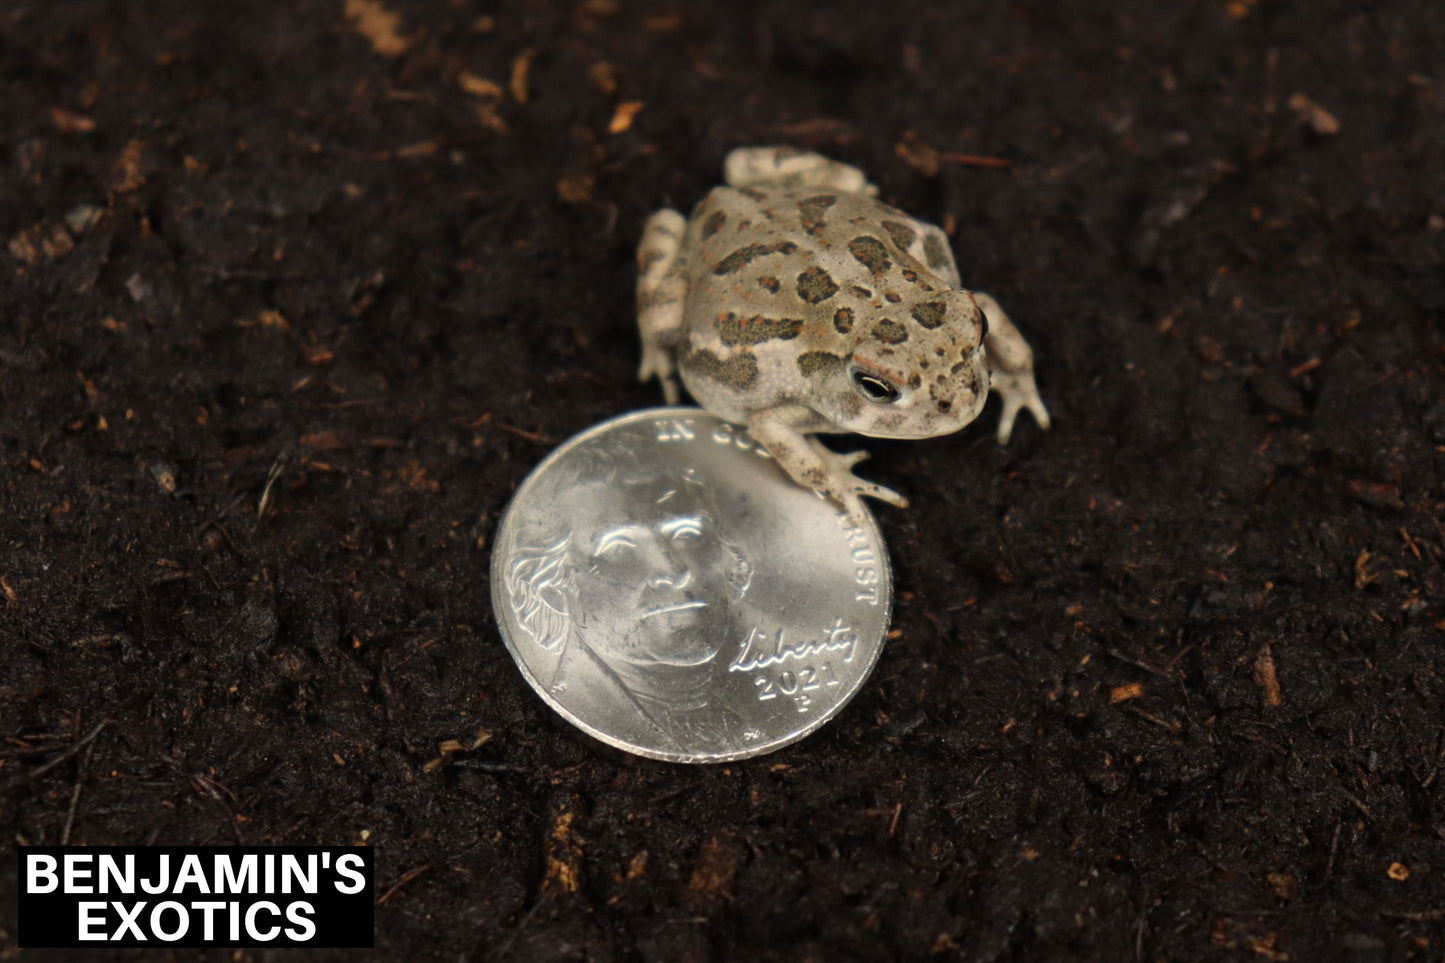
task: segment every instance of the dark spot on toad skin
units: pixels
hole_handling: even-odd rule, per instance
[[[946,304],[940,300],[932,302],[925,302],[915,305],[912,314],[913,319],[926,329],[931,330],[938,329],[943,323],[947,308]]]
[[[702,239],[706,239],[711,237],[720,231],[726,222],[726,214],[721,210],[712,212],[703,222],[700,231]]]
[[[889,270],[892,264],[885,246],[878,238],[868,235],[860,235],[849,242],[849,252],[876,277],[880,277]]]
[[[722,343],[729,346],[755,345],[774,340],[791,340],[797,338],[805,322],[800,319],[778,319],[759,316],[743,318],[729,311],[719,320],[718,329]]]
[[[897,292],[891,291],[886,291],[884,295],[885,300],[891,303],[898,303],[901,301],[901,297]]]
[[[975,368],[970,379],[970,389],[975,396],[982,396],[988,389],[988,374],[986,369],[981,372]],[[970,366],[968,355],[964,360],[953,366],[951,372],[955,375]]]
[[[881,224],[899,251],[906,254],[909,248],[917,240],[917,232],[906,224],[890,220],[884,220]]]
[[[767,199],[767,194],[753,188],[746,187],[736,188],[739,193],[755,201],[761,202]]]
[[[751,244],[737,249],[722,259],[714,268],[714,274],[719,276],[735,273],[757,258],[773,254],[793,254],[797,249],[797,245],[787,241],[768,244]]]
[[[850,289],[850,293],[856,297],[863,300],[871,300],[874,294],[868,289],[861,286],[854,285]]]
[[[758,366],[756,360],[751,354],[743,353],[730,358],[724,359],[709,351],[703,350],[694,350],[685,355],[683,360],[685,364],[703,376],[737,390],[747,390],[755,385],[758,377]]]
[[[800,222],[804,232],[810,235],[818,235],[825,229],[825,212],[836,202],[836,195],[819,195],[799,201]]]
[[[884,431],[892,431],[897,429],[903,424],[904,418],[902,413],[895,411],[890,411],[881,415],[877,420],[876,424],[878,428]]]
[[[945,349],[941,346],[937,346],[934,350],[935,355],[941,358],[946,356]]]
[[[918,274],[914,271],[905,269],[901,273],[902,277],[907,281],[911,283],[918,283]]]
[[[847,358],[826,352],[806,352],[798,356],[797,365],[801,373],[805,376],[811,376],[819,374],[829,375],[843,371]]]
[[[916,371],[908,378],[908,386],[915,389],[920,388],[922,381],[921,377]]]
[[[811,267],[799,274],[797,278],[797,293],[802,300],[809,304],[817,304],[832,297],[839,289],[827,271],[819,267]]]
[[[844,414],[849,418],[856,418],[861,414],[864,402],[855,392],[847,392],[839,395],[839,401],[844,411]]]
[[[772,293],[777,293],[781,287],[779,280],[773,276],[764,276],[758,279],[759,285]]]
[[[925,238],[924,249],[925,259],[928,266],[936,270],[947,266],[950,258],[945,244],[937,234],[930,234]]]
[[[833,317],[833,324],[836,331],[841,334],[847,334],[851,332],[854,324],[854,313],[852,309],[845,307],[837,309]]]
[[[908,339],[908,332],[903,326],[892,320],[885,318],[876,323],[872,330],[873,337],[885,344],[895,345],[905,343]]]

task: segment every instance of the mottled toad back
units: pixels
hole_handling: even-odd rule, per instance
[[[864,453],[837,455],[811,435],[818,432],[855,432],[876,437],[921,438],[957,432],[979,415],[991,386],[1005,402],[998,437],[1006,444],[1019,409],[1027,408],[1046,429],[1050,420],[1033,382],[1031,349],[991,296],[963,289],[943,231],[883,204],[858,170],[820,156],[779,147],[734,150],[726,159],[726,186],[713,189],[688,219],[667,208],[650,218],[640,247],[638,295],[643,353],[640,378],[659,377],[669,403],[677,402],[676,371],[699,404],[727,420],[745,424],[795,480],[829,496],[857,517],[863,495],[905,505],[900,495],[851,474]]]

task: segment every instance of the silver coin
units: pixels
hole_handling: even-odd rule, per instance
[[[877,661],[891,612],[891,576],[885,547],[871,515],[855,526],[835,505],[792,481],[746,431],[693,407],[640,411],[596,426],[559,446],[521,485],[499,526],[492,559],[493,603],[502,637],[529,684],[565,719],[603,742],[643,756],[678,762],[723,762],[768,752],[807,736],[838,712],[862,685]]]

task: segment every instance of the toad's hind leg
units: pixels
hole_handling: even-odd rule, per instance
[[[859,169],[816,154],[787,147],[738,148],[729,153],[724,162],[725,181],[733,188],[743,188],[755,185],[817,187],[873,196],[878,192]]]
[[[660,381],[667,405],[678,403],[679,393],[675,373],[675,355],[683,334],[683,314],[687,291],[686,262],[680,251],[686,227],[686,220],[676,210],[664,209],[652,215],[647,222],[638,251],[639,276],[637,284],[638,320],[643,352],[637,378],[644,383],[655,376]]]
[[[1050,428],[1051,419],[1037,391],[1033,371],[1033,353],[1026,341],[993,297],[981,292],[973,292],[975,299],[987,318],[988,332],[985,341],[985,352],[990,368],[990,388],[999,394],[1004,404],[998,430],[998,443],[1008,444],[1018,412],[1025,408],[1032,413],[1042,429]]]
[[[921,263],[925,265],[951,288],[956,289],[961,288],[961,276],[947,235],[937,226],[914,220],[914,224],[918,229],[918,236],[908,253]]]

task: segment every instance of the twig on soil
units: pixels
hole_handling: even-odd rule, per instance
[[[698,780],[675,786],[648,799],[648,806],[654,806],[682,795],[693,792],[705,785],[705,781]]]
[[[974,167],[998,169],[1004,169],[1012,166],[1012,161],[1006,158],[983,156],[958,153],[940,153],[937,158],[941,161]]]
[[[773,130],[782,136],[789,138],[830,138],[838,144],[852,143],[859,139],[859,134],[847,121],[833,118],[814,118],[775,126]]]
[[[237,495],[230,500],[225,506],[206,520],[197,530],[197,537],[204,533],[210,526],[216,525],[227,515],[237,507],[244,499],[244,495]]]
[[[83,786],[83,768],[77,775],[65,824],[60,839],[60,846],[68,845]]]
[[[76,744],[54,759],[36,768],[31,774],[31,778],[38,778],[72,758],[91,744],[104,728],[109,724],[110,720],[106,719],[97,725],[92,731]]]
[[[241,805],[240,801],[232,790],[215,778],[203,773],[198,773],[192,777],[191,784],[193,788],[206,794],[222,806],[228,815],[231,828],[236,838],[237,845],[246,845],[241,829],[237,809]],[[230,803],[226,802],[229,797]]]
[[[540,444],[557,445],[557,440],[543,434],[519,428],[498,422],[496,427],[529,441]]]
[[[60,839],[60,846],[68,845],[78,808],[78,804],[81,796],[86,770],[93,751],[93,745],[87,748],[78,766],[76,779],[66,820]]]
[[[414,868],[406,872],[383,893],[377,900],[377,905],[382,905],[393,895],[404,886],[411,882],[434,867],[429,863]]]
[[[529,99],[528,78],[531,62],[535,54],[535,50],[528,48],[516,57],[512,64],[509,80],[509,89],[516,101],[520,104],[525,104]]]
[[[472,770],[489,773],[525,773],[531,771],[530,767],[515,763],[495,762],[471,760],[463,760],[456,763],[457,768]]]
[[[551,899],[551,893],[544,892],[516,925],[508,939],[497,949],[496,958],[506,958],[508,951],[524,929]]]
[[[1105,649],[1106,654],[1116,659],[1141,669],[1152,675],[1162,678],[1169,678],[1169,674],[1146,663],[1141,660],[1133,658],[1113,648]]]
[[[1435,759],[1427,774],[1420,782],[1421,788],[1429,789],[1438,776],[1441,760],[1445,758],[1445,740],[1442,740],[1441,734],[1437,733]]]
[[[273,486],[284,470],[286,463],[286,456],[282,454],[276,458],[270,470],[257,506],[257,517],[258,521],[263,517],[270,501]]]
[[[1355,796],[1342,788],[1339,790],[1343,797],[1348,801],[1366,818],[1371,818],[1371,813],[1367,805]]]
[[[1182,728],[1182,724],[1177,721],[1164,719],[1148,712],[1133,705],[1126,705],[1125,710],[1136,716],[1173,732],[1177,732]]]
[[[1445,908],[1435,908],[1421,911],[1381,911],[1380,915],[1385,918],[1400,919],[1416,922],[1430,922],[1445,919]]]
[[[1314,370],[1322,364],[1320,357],[1316,356],[1309,359],[1293,368],[1289,372],[1290,379],[1296,379],[1309,372]]]
[[[1338,846],[1343,823],[1337,820],[1332,836],[1328,858],[1324,876],[1324,882],[1326,884],[1332,875],[1338,851]]]

